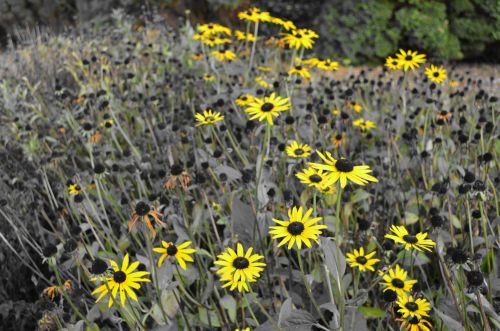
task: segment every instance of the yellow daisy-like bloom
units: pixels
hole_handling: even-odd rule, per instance
[[[308,70],[304,67],[300,65],[296,65],[296,66],[291,67],[288,72],[289,75],[297,74],[303,78],[310,79],[311,77],[311,76]]]
[[[113,119],[107,119],[105,120],[101,122],[100,121],[100,125],[101,127],[110,128],[114,125],[114,123]]]
[[[68,193],[71,195],[79,195],[81,193],[81,189],[79,185],[75,183],[71,183],[68,187]]]
[[[245,94],[238,97],[235,101],[236,105],[241,106],[245,106],[253,102],[254,97],[253,96],[249,94]]]
[[[295,24],[292,21],[288,20],[286,21],[280,18],[277,18],[273,17],[270,22],[275,24],[280,25],[286,30],[288,31],[291,30],[295,30],[296,28]]]
[[[390,269],[387,273],[380,272],[385,282],[380,283],[385,287],[384,291],[391,290],[395,292],[399,295],[402,295],[407,292],[411,292],[413,285],[418,281],[410,279],[407,279],[407,272],[398,265],[396,265],[394,269]]]
[[[239,40],[245,40],[251,42],[255,41],[255,36],[252,34],[248,34],[242,31],[238,30],[236,30],[235,33],[235,37]]]
[[[407,295],[405,292],[403,295],[399,295],[396,304],[400,307],[397,312],[401,313],[403,318],[414,317],[420,319],[423,317],[428,317],[428,311],[430,311],[430,303],[424,298],[420,298],[414,299],[412,295]]]
[[[393,58],[390,56],[389,55],[386,59],[385,66],[389,68],[390,69],[394,70],[401,69],[401,67],[402,67],[400,62],[397,58]]]
[[[279,224],[275,226],[270,226],[269,234],[271,234],[273,239],[280,239],[279,247],[280,247],[288,242],[288,249],[291,249],[295,243],[297,248],[301,250],[303,242],[308,248],[312,247],[311,239],[319,243],[318,237],[322,232],[322,230],[328,227],[325,225],[314,225],[318,222],[323,219],[320,217],[309,218],[313,212],[312,208],[308,209],[303,215],[303,208],[292,207],[294,208],[288,210],[288,214],[289,220],[287,221],[276,219],[273,218],[273,222]]]
[[[229,247],[221,254],[216,257],[218,258],[214,263],[214,264],[222,267],[217,272],[220,276],[222,281],[227,281],[229,282],[222,287],[230,286],[230,291],[237,287],[240,293],[244,287],[247,291],[248,289],[247,282],[252,282],[259,278],[261,273],[266,265],[264,262],[257,262],[265,257],[257,254],[252,254],[253,249],[251,246],[246,252],[240,242],[239,244],[238,242],[236,251]]]
[[[301,63],[304,64],[312,66],[317,66],[322,62],[324,62],[321,59],[314,57],[310,58],[309,58],[301,60]]]
[[[344,144],[346,139],[343,135],[339,133],[340,134],[336,134],[331,137],[331,141],[334,146],[338,148]]]
[[[313,38],[318,38],[318,35],[314,31],[307,29],[297,29],[291,31],[288,33],[284,33],[284,37],[282,39],[283,42],[287,44],[290,48],[294,48],[299,49],[303,47],[307,49],[311,49],[314,44]]]
[[[213,81],[215,78],[215,76],[210,74],[204,74],[202,78],[204,79],[202,80],[209,81]]]
[[[267,120],[269,125],[273,125],[273,117],[278,117],[280,112],[288,110],[291,106],[288,98],[283,98],[272,93],[269,97],[264,97],[263,99],[255,97],[245,110],[249,114],[251,115],[250,120],[257,119],[260,121]]]
[[[307,184],[308,186],[313,187],[321,191],[327,186],[334,184],[332,180],[329,173],[322,170],[317,170],[313,168],[307,168],[296,174],[296,176],[303,184]]]
[[[426,58],[425,60],[426,55],[424,54],[420,54],[419,55],[417,51],[410,51],[412,50],[405,51],[402,49],[400,49],[400,53],[396,54],[397,59],[399,63],[400,68],[402,68],[405,72],[409,69],[413,70],[417,68],[422,64],[426,62]]]
[[[414,249],[421,251],[425,250],[428,251],[432,251],[432,249],[435,245],[434,241],[430,239],[427,239],[428,233],[418,233],[415,235],[410,235],[406,228],[404,226],[400,226],[392,225],[390,231],[395,234],[387,234],[383,237],[390,239],[392,239],[395,243],[399,243],[404,245],[405,250],[409,250]]]
[[[205,56],[201,53],[195,53],[191,55],[191,58],[196,61],[202,60],[204,57]]]
[[[256,83],[261,86],[265,88],[267,88],[271,86],[272,84],[263,79],[262,76],[257,76],[255,79]]]
[[[113,260],[110,261],[113,271],[112,276],[102,279],[106,283],[101,285],[92,292],[92,295],[100,294],[95,302],[98,302],[110,292],[108,307],[111,307],[114,301],[117,300],[117,295],[119,291],[121,305],[124,306],[127,296],[133,300],[138,302],[138,299],[133,289],[140,289],[142,282],[150,282],[150,280],[144,277],[150,274],[148,271],[135,271],[139,265],[139,260],[129,265],[129,256],[127,253],[123,260],[121,268],[119,267],[117,262]],[[90,280],[95,281],[99,278],[95,277]]]
[[[319,61],[316,65],[316,67],[321,70],[328,71],[334,71],[338,70],[339,66],[339,62],[333,61],[329,59],[325,59],[327,60]]]
[[[351,181],[359,185],[363,186],[369,182],[378,182],[377,179],[369,174],[372,170],[366,165],[356,165],[345,159],[336,160],[331,154],[331,153],[327,151],[323,154],[317,150],[318,155],[326,164],[312,163],[308,163],[312,168],[326,171],[331,173],[331,180],[333,184],[339,181],[342,188],[344,188],[347,184],[347,180]]]
[[[186,262],[192,262],[194,261],[190,254],[196,253],[196,250],[192,248],[187,248],[191,245],[191,241],[187,241],[179,245],[178,246],[171,242],[162,241],[162,246],[164,247],[153,248],[154,252],[162,254],[159,259],[158,263],[158,267],[161,267],[166,257],[175,258],[178,262],[180,267],[184,270],[186,270]]]
[[[229,50],[220,50],[218,51],[212,51],[211,54],[214,57],[219,61],[226,61],[224,60],[232,61],[235,57],[236,59],[236,54],[233,52]]]
[[[255,7],[254,7],[245,11],[238,13],[238,18],[241,20],[251,21],[255,23],[260,22],[270,22],[272,18],[269,12],[263,12],[259,9]]]
[[[231,30],[230,28],[221,25],[216,23],[209,23],[207,24],[199,25],[197,29],[203,34],[207,34],[211,35],[221,33],[231,36],[232,35]]]
[[[376,250],[370,253],[365,255],[364,248],[360,246],[359,251],[356,249],[353,250],[353,253],[346,253],[346,260],[349,264],[351,268],[355,268],[355,267],[359,268],[360,272],[363,272],[367,270],[374,271],[373,265],[379,262],[380,260],[372,257],[376,254]]]
[[[426,68],[425,71],[425,75],[432,81],[437,83],[438,84],[442,84],[447,77],[447,73],[445,69],[441,66],[439,67],[432,65],[431,66]]]
[[[201,40],[203,44],[205,44],[210,47],[213,47],[217,45],[220,45],[232,43],[232,40],[228,38],[220,38],[216,36],[204,34],[194,34],[192,38],[196,40]]]
[[[292,141],[292,143],[286,147],[286,152],[289,157],[296,158],[305,158],[311,155],[312,150],[310,146],[306,144],[300,144],[296,141]]]
[[[357,119],[352,122],[353,126],[361,128],[362,130],[373,129],[371,128],[376,128],[376,123],[372,121],[368,120],[364,120],[363,118],[358,118],[360,119]]]
[[[357,113],[360,113],[361,112],[363,108],[362,105],[356,102],[356,104],[355,102],[352,106],[353,110]]]
[[[431,331],[432,329],[432,325],[428,320],[424,319],[420,319],[416,317],[413,317],[409,319],[394,319],[397,321],[401,322],[401,325],[400,330],[409,331]]]
[[[203,113],[197,113],[195,116],[197,122],[196,126],[206,125],[210,125],[223,120],[224,116],[219,112],[214,112],[210,109],[203,111]]]

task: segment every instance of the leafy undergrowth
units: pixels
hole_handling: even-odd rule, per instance
[[[95,25],[81,35],[75,31],[60,36],[37,36],[30,45],[3,53],[0,102],[1,156],[0,259],[2,263],[1,322],[5,329],[48,329],[269,330],[430,330],[492,330],[500,327],[498,261],[499,214],[498,193],[499,114],[497,69],[475,70],[429,65],[420,54],[403,51],[388,59],[385,67],[371,69],[339,68],[337,61],[313,58],[314,31],[296,28],[293,23],[258,11],[242,12],[240,32],[213,23],[192,28],[188,20],[180,31],[174,32],[159,19],[140,25],[116,11],[112,25]]]

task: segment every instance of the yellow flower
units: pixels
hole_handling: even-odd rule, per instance
[[[199,61],[197,60],[202,60],[204,57],[205,56],[201,53],[195,53],[191,55],[191,58],[194,60]]]
[[[398,312],[401,313],[403,318],[411,317],[411,318],[415,317],[419,319],[423,317],[428,317],[428,311],[430,311],[430,303],[424,298],[414,299],[412,296],[405,293],[398,296],[396,303],[399,307]]]
[[[276,18],[274,17],[272,18],[271,19],[271,23],[278,24],[276,25],[281,25],[284,29],[288,31],[291,30],[295,30],[296,28],[295,24],[292,21],[288,20],[286,21],[280,18]]]
[[[418,233],[415,235],[410,235],[406,228],[404,226],[400,226],[392,225],[390,231],[395,234],[387,234],[383,237],[390,239],[392,239],[395,243],[399,243],[405,245],[405,250],[415,249],[419,251],[424,251],[422,250],[431,251],[435,244],[434,240],[427,239],[428,233]]]
[[[384,282],[380,283],[385,287],[384,291],[391,290],[395,292],[399,295],[403,295],[403,294],[412,290],[413,285],[417,283],[417,280],[407,279],[407,272],[398,265],[396,265],[394,269],[389,269],[387,273],[379,272],[383,278]]]
[[[220,45],[232,43],[232,40],[228,38],[220,38],[216,36],[204,34],[193,34],[193,39],[197,40],[201,40],[203,44],[205,44],[211,47],[218,45]]]
[[[311,77],[311,76],[308,70],[304,67],[300,65],[296,65],[289,69],[288,74],[290,75],[297,74],[303,78],[310,79]]]
[[[165,258],[167,257],[171,258],[175,258],[178,262],[180,267],[184,270],[186,270],[186,262],[184,261],[192,262],[194,261],[190,254],[196,253],[196,249],[188,248],[191,244],[191,240],[178,245],[178,246],[171,242],[162,241],[162,247],[157,248],[153,248],[154,252],[162,254],[158,262],[158,267],[161,267]]]
[[[420,319],[416,317],[411,317],[413,318],[405,319],[394,319],[397,321],[401,322],[401,325],[400,330],[403,331],[431,331],[432,329],[432,325],[429,321],[424,319]]]
[[[269,125],[273,125],[273,117],[278,117],[280,112],[288,110],[291,106],[289,102],[289,98],[283,98],[272,93],[269,97],[264,97],[263,99],[255,97],[252,102],[247,105],[249,107],[245,111],[251,115],[250,120],[257,119],[260,121],[267,120]]]
[[[217,122],[221,121],[225,118],[224,117],[220,112],[214,112],[210,109],[203,111],[203,113],[197,113],[195,116],[197,122],[196,126],[207,125],[213,124]]]
[[[400,49],[400,53],[396,54],[397,59],[399,63],[400,68],[402,68],[405,72],[409,69],[413,70],[417,68],[422,64],[426,62],[426,58],[425,60],[426,55],[424,54],[420,54],[419,55],[417,51],[410,51],[412,50],[405,51],[402,49]]]
[[[221,254],[216,257],[218,258],[214,263],[214,264],[222,267],[217,272],[220,276],[222,281],[228,281],[221,287],[230,287],[230,290],[237,288],[241,293],[244,289],[248,291],[248,282],[252,282],[259,278],[261,273],[266,265],[265,263],[256,261],[263,259],[264,256],[256,254],[252,254],[253,249],[251,246],[246,252],[240,242],[239,244],[238,242],[236,251],[229,247]]]
[[[355,105],[352,105],[353,110],[357,113],[360,113],[361,112],[363,108],[362,105],[356,102],[356,103],[353,104]]]
[[[336,134],[331,137],[331,141],[334,146],[338,148],[344,144],[346,139],[345,138],[342,134]]]
[[[314,163],[308,163],[312,168],[326,171],[331,173],[331,182],[333,184],[340,180],[341,187],[344,188],[347,184],[347,180],[351,181],[359,185],[363,186],[369,182],[378,182],[377,179],[369,174],[372,170],[366,165],[355,165],[346,159],[337,160],[327,151],[323,154],[317,150],[317,153],[326,164]]]
[[[99,302],[106,294],[110,293],[108,307],[111,307],[119,292],[121,305],[124,306],[127,295],[133,300],[138,302],[138,299],[133,289],[140,289],[142,282],[150,282],[150,280],[144,277],[151,273],[144,271],[135,271],[139,265],[139,260],[129,265],[129,256],[127,253],[123,260],[121,269],[118,265],[116,261],[112,260],[110,261],[113,271],[112,277],[106,277],[102,280],[106,283],[101,285],[92,292],[92,295],[99,294],[99,295],[95,302]],[[96,281],[96,277],[90,279]]]
[[[212,51],[211,54],[213,56],[219,61],[223,61],[225,60],[232,61],[235,57],[236,59],[236,54],[233,52],[229,50],[220,50],[218,51]]]
[[[258,66],[257,69],[261,71],[268,72],[272,71],[272,68],[265,66]]]
[[[390,56],[389,55],[386,59],[385,66],[389,68],[390,69],[394,70],[401,69],[402,65],[401,65],[400,61],[397,60],[399,59],[393,58]]]
[[[249,94],[245,94],[238,97],[235,101],[236,105],[241,106],[245,106],[252,102],[253,102],[253,96]]]
[[[215,78],[215,76],[210,74],[204,74],[203,77],[204,80],[207,81],[213,81]]]
[[[100,124],[101,127],[110,128],[112,127],[114,123],[113,119],[107,119],[103,121]]]
[[[280,247],[288,242],[288,249],[291,249],[295,243],[297,248],[301,250],[303,242],[308,248],[312,248],[311,239],[319,243],[318,237],[322,232],[322,230],[328,227],[325,225],[314,225],[323,219],[319,217],[310,218],[313,212],[312,208],[308,209],[303,215],[303,208],[292,207],[294,208],[288,210],[288,214],[289,220],[287,221],[276,219],[273,218],[273,222],[279,224],[275,226],[270,226],[269,234],[271,234],[273,239],[280,239],[279,247]]]
[[[207,24],[199,25],[197,29],[203,34],[211,35],[221,33],[231,36],[231,29],[229,29],[229,28],[216,23],[209,23]]]
[[[333,71],[338,70],[339,66],[339,63],[335,61],[329,60],[331,59],[325,59],[327,60],[319,61],[316,65],[316,67],[321,70],[328,71]]]
[[[456,87],[460,85],[460,82],[455,80],[449,80],[448,83],[449,86],[452,87]]]
[[[255,36],[252,34],[248,34],[242,31],[238,30],[236,30],[235,33],[235,37],[239,40],[245,40],[251,42],[255,41]]]
[[[432,66],[426,68],[425,71],[425,75],[432,81],[437,83],[438,84],[442,84],[447,77],[447,73],[445,69],[441,66],[442,67],[437,67],[433,65],[430,65]]]
[[[376,126],[375,122],[367,120],[362,119],[364,118],[360,118],[358,119],[357,119],[352,122],[353,126],[355,126],[361,128],[362,130],[373,129],[371,128],[376,128]]]
[[[318,38],[318,35],[314,31],[307,29],[296,29],[298,30],[293,30],[288,33],[284,33],[284,37],[282,39],[283,42],[287,44],[290,48],[294,48],[299,49],[303,47],[307,49],[312,49],[314,42],[313,38]]]
[[[321,170],[317,170],[313,168],[307,168],[300,172],[295,175],[303,184],[307,184],[308,186],[313,187],[319,190],[323,190],[327,186],[331,185],[333,183],[331,178],[328,173]]]
[[[81,189],[79,185],[75,183],[71,183],[68,187],[68,193],[71,195],[79,195],[81,193]]]
[[[255,7],[254,7],[245,11],[238,13],[238,18],[241,20],[251,21],[255,23],[260,22],[270,22],[272,18],[269,12],[263,12],[259,9]]]
[[[286,147],[286,152],[289,157],[296,158],[305,158],[311,155],[311,151],[312,151],[311,147],[306,144],[300,144],[296,141],[292,141],[292,143]]]
[[[346,253],[346,260],[349,264],[351,268],[355,268],[355,267],[359,268],[360,272],[363,272],[367,270],[374,271],[373,265],[379,262],[380,260],[372,257],[377,253],[374,251],[365,255],[364,248],[362,247],[358,250],[354,248],[353,253]]]
[[[257,76],[255,79],[256,83],[265,88],[271,87],[270,86],[273,84],[267,82],[267,81],[262,78],[262,76]]]

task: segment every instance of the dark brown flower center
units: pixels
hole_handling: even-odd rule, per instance
[[[354,165],[350,162],[344,159],[341,159],[336,162],[335,166],[339,172],[349,172],[353,170]]]
[[[434,72],[433,75],[435,77],[439,77],[439,72]]]
[[[299,66],[294,67],[297,69],[295,70],[299,70],[299,72],[302,68],[303,67],[299,65]]]
[[[368,260],[363,256],[359,256],[356,258],[356,262],[362,265],[365,265],[366,264]]]
[[[117,283],[121,283],[125,282],[126,278],[126,276],[125,272],[121,271],[115,271],[113,275],[113,280]]]
[[[135,211],[139,216],[144,216],[148,214],[150,210],[150,206],[146,203],[141,201],[136,204]]]
[[[404,288],[404,283],[401,279],[395,278],[394,278],[391,282],[394,287],[399,288]]]
[[[295,36],[298,38],[302,38],[302,35],[299,33],[298,32]]]
[[[304,225],[302,222],[294,221],[296,222],[291,222],[287,227],[287,231],[291,234],[295,236],[300,235],[304,230]]]
[[[265,103],[261,106],[261,110],[264,112],[270,112],[274,107],[273,103],[267,102]]]
[[[300,148],[299,148],[294,151],[295,155],[300,155],[304,154],[304,150]]]
[[[418,242],[418,238],[416,236],[412,235],[405,235],[403,236],[403,240],[404,240],[408,243],[412,244],[416,244]]]
[[[314,174],[309,177],[309,180],[314,183],[318,183],[322,181],[322,177],[316,174]]]
[[[178,251],[177,247],[173,244],[171,244],[166,250],[167,255],[171,256],[175,256]]]
[[[204,119],[206,119],[206,121],[213,121],[216,119],[212,116],[208,116]]]
[[[406,61],[410,61],[414,58],[410,55],[407,55],[405,58]]]
[[[418,305],[414,302],[407,302],[405,305],[405,309],[406,307],[409,311],[413,312],[419,309]]]
[[[245,269],[249,267],[249,261],[247,258],[243,257],[236,257],[233,262],[233,266],[237,269]]]

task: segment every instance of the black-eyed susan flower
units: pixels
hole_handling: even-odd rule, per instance
[[[196,61],[202,60],[204,57],[205,56],[201,53],[195,53],[191,55],[191,58]]]
[[[256,76],[255,81],[257,84],[265,88],[272,86],[272,83],[269,82],[261,76]]]
[[[204,74],[202,78],[204,79],[202,80],[209,81],[213,81],[215,78],[215,76],[210,74]]]
[[[334,71],[338,70],[339,66],[339,62],[330,60],[331,59],[326,59],[322,61],[319,61],[316,65],[317,68],[324,71]]]
[[[273,93],[268,97],[260,98],[254,97],[251,103],[248,104],[245,110],[247,113],[251,115],[250,120],[257,119],[260,121],[267,120],[268,125],[273,125],[273,117],[278,117],[280,112],[288,110],[291,106],[288,98],[283,98]]]
[[[232,290],[237,287],[240,292],[244,288],[248,290],[247,282],[255,281],[260,275],[266,265],[264,262],[257,262],[264,258],[262,255],[252,254],[254,248],[250,247],[245,253],[245,251],[241,243],[238,243],[236,251],[229,247],[221,254],[216,257],[218,258],[214,263],[214,264],[222,267],[217,272],[220,276],[222,281],[226,281],[229,283],[224,286],[230,286]]]
[[[66,280],[62,286],[57,285],[53,285],[48,287],[43,290],[42,294],[48,298],[48,299],[53,300],[56,298],[61,296],[63,291],[71,291],[72,289],[72,284],[71,280]]]
[[[424,298],[415,298],[411,295],[405,293],[398,296],[396,303],[399,307],[398,312],[401,313],[403,318],[414,317],[420,318],[424,317],[428,317],[428,311],[430,311],[430,303]]]
[[[212,51],[211,54],[213,57],[219,61],[224,61],[226,60],[231,61],[236,58],[236,54],[233,52],[229,50],[219,50],[215,51]]]
[[[371,128],[376,128],[376,126],[375,122],[368,120],[362,119],[364,118],[361,118],[357,119],[352,122],[353,126],[361,128],[362,130],[373,129]]]
[[[352,109],[357,113],[360,113],[363,109],[362,105],[360,103],[356,102],[352,104],[351,105]]]
[[[302,170],[302,171],[297,173],[296,176],[300,181],[301,183],[306,184],[311,187],[321,190],[325,187],[333,184],[329,173],[322,170],[318,170],[310,167]]]
[[[171,167],[171,175],[168,180],[164,183],[163,187],[168,190],[172,190],[176,188],[179,183],[181,187],[184,192],[186,192],[191,181],[191,178],[188,172],[184,169],[182,165],[178,164],[173,164]]]
[[[238,30],[235,31],[235,36],[237,39],[238,40],[243,41],[247,41],[251,42],[255,41],[255,36],[252,34],[246,33],[242,31]]]
[[[331,141],[334,146],[338,148],[344,144],[346,139],[343,134],[337,133],[339,134],[336,134],[331,137]]]
[[[412,290],[413,285],[417,283],[417,280],[408,279],[407,271],[403,269],[398,265],[396,265],[395,268],[391,268],[386,272],[380,272],[383,278],[384,282],[381,282],[381,285],[385,287],[384,291],[389,290],[393,290],[399,295],[403,295],[403,294]]]
[[[310,57],[312,58],[308,58],[302,59],[300,63],[314,67],[318,66],[323,60],[320,59],[315,57]]]
[[[393,58],[390,56],[389,55],[386,59],[385,66],[389,68],[389,69],[396,70],[401,69],[401,64],[398,60],[397,58]]]
[[[392,225],[390,229],[393,234],[386,234],[384,238],[392,239],[394,242],[399,243],[404,245],[405,250],[409,250],[414,249],[421,251],[425,250],[428,251],[432,251],[432,249],[435,245],[434,241],[430,239],[427,239],[428,233],[418,233],[415,235],[410,235],[406,228],[404,226],[400,226]]]
[[[80,186],[76,183],[70,183],[68,186],[68,193],[71,195],[79,195],[81,192],[81,190]]]
[[[105,284],[102,284],[92,292],[92,295],[99,295],[95,302],[98,302],[110,292],[108,307],[111,307],[113,303],[117,300],[117,296],[119,292],[121,305],[123,306],[127,297],[129,297],[135,301],[139,301],[134,291],[141,288],[141,283],[146,282],[150,282],[150,280],[144,277],[150,274],[148,271],[135,271],[139,265],[139,261],[134,262],[129,265],[129,256],[127,253],[122,262],[121,269],[116,261],[112,260],[110,262],[112,269],[112,276],[108,277],[95,277],[90,280],[95,281],[98,279],[102,280]]]
[[[296,74],[303,78],[310,79],[311,77],[311,76],[309,72],[306,67],[299,65],[297,65],[292,67],[288,70],[288,74],[291,75]]]
[[[206,23],[208,24],[199,25],[197,28],[198,32],[199,31],[203,34],[218,34],[220,33],[225,34],[231,36],[231,29],[229,28],[216,23]]]
[[[208,110],[203,111],[203,113],[197,113],[195,116],[197,122],[196,126],[206,125],[210,125],[218,122],[223,120],[224,116],[219,112],[215,112],[210,109],[206,109]]]
[[[252,95],[248,94],[243,94],[245,95],[240,95],[235,101],[236,105],[241,106],[245,106],[249,104],[253,101],[254,97]]]
[[[101,127],[110,128],[114,125],[114,123],[113,119],[107,119],[105,120],[100,122],[100,124],[99,124]]]
[[[153,226],[151,221],[153,221],[158,225],[162,226],[166,224],[161,221],[162,214],[154,209],[148,204],[140,200],[136,205],[131,218],[128,223],[128,227],[129,231],[141,220],[144,222],[154,237],[156,236],[156,232]]]
[[[346,186],[348,180],[357,184],[363,186],[369,182],[378,182],[377,179],[369,174],[372,170],[366,165],[355,165],[346,159],[340,159],[338,160],[334,159],[330,152],[326,151],[325,154],[318,151],[316,152],[325,163],[326,164],[314,163],[308,163],[313,169],[328,171],[331,175],[331,183],[333,184],[339,181],[342,188]]]
[[[216,36],[204,34],[194,34],[192,38],[196,40],[201,40],[203,44],[204,44],[210,47],[213,47],[217,45],[221,45],[228,44],[232,43],[232,40],[228,38],[220,38]]]
[[[447,75],[446,68],[445,70],[442,66],[438,67],[433,65],[431,65],[425,69],[425,75],[432,81],[438,84],[442,84],[447,77]]]
[[[296,28],[295,24],[291,21],[290,20],[286,20],[286,21],[280,18],[272,17],[270,22],[281,26],[286,30],[288,31],[291,30],[295,30]]]
[[[313,212],[312,208],[309,209],[303,214],[303,208],[294,207],[288,210],[288,221],[276,219],[272,220],[279,225],[270,226],[269,234],[271,234],[273,239],[280,239],[278,246],[279,247],[288,243],[288,249],[291,249],[295,243],[297,248],[301,250],[303,242],[308,248],[312,247],[311,241],[315,241],[319,244],[318,237],[322,232],[322,230],[327,228],[327,225],[315,224],[321,220],[321,217],[316,217],[310,218]]]
[[[362,272],[367,270],[374,271],[373,265],[379,262],[380,260],[372,257],[376,254],[376,250],[368,254],[365,254],[363,246],[358,249],[360,250],[354,249],[352,253],[346,253],[346,260],[349,264],[351,268],[358,268]]]
[[[402,49],[401,48],[399,52],[396,56],[399,63],[400,68],[402,68],[405,72],[409,69],[413,70],[417,68],[422,64],[426,62],[426,58],[425,60],[426,55],[424,54],[420,54],[416,51],[412,51],[410,50],[406,51]]]
[[[405,319],[395,319],[396,321],[401,322],[401,325],[400,330],[403,331],[431,331],[432,329],[432,325],[428,320],[420,318],[420,319],[416,317],[411,317],[413,318]]]
[[[288,33],[284,33],[281,40],[291,48],[299,49],[303,47],[307,49],[311,49],[314,44],[314,38],[318,38],[318,35],[314,31],[307,29],[295,29],[297,30],[292,30]]]
[[[260,22],[270,22],[272,18],[269,12],[264,12],[259,9],[255,7],[246,10],[239,13],[238,14],[238,18],[241,20],[250,21],[255,23]]]
[[[300,144],[296,141],[292,141],[286,148],[285,150],[288,156],[294,158],[305,158],[311,155],[312,150],[310,146],[306,144]]]
[[[174,259],[178,262],[180,267],[184,270],[186,270],[186,262],[192,262],[194,261],[190,254],[196,253],[195,249],[188,247],[191,245],[191,241],[187,241],[179,245],[177,245],[171,242],[162,241],[162,247],[154,248],[153,249],[154,252],[162,254],[159,259],[158,263],[158,267],[161,267],[165,259],[165,258]]]

